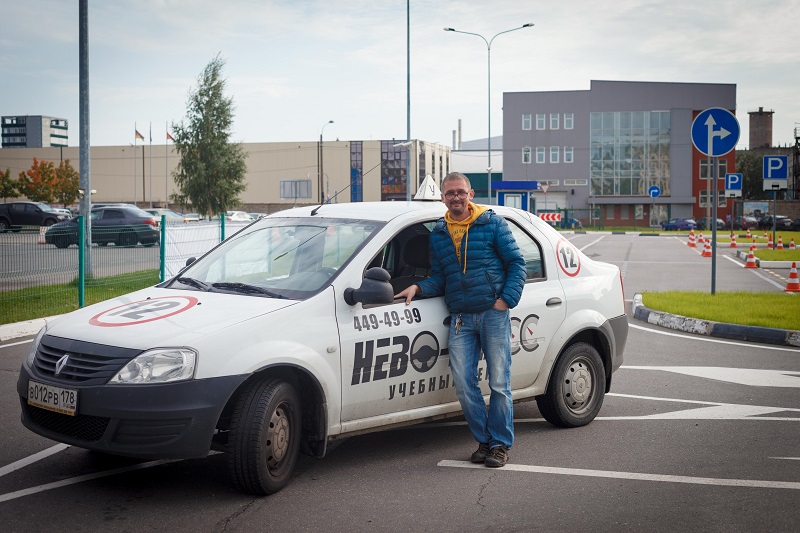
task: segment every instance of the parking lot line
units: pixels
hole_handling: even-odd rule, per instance
[[[721,486],[776,489],[800,490],[800,482],[715,478],[653,474],[613,471],[566,468],[516,464],[510,463],[499,469],[490,469],[480,464],[474,464],[468,461],[443,460],[438,463],[438,467],[485,469],[493,472],[520,472],[619,479],[638,481],[678,483]]]

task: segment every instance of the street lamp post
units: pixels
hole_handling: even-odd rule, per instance
[[[332,120],[330,120],[322,126],[320,135],[318,155],[318,185],[319,189],[320,203],[324,203],[323,184],[323,172],[324,168],[323,153],[323,133],[326,126],[335,122]]]
[[[445,27],[444,31],[473,35],[481,38],[485,43],[487,47],[487,88],[488,110],[488,137],[487,139],[488,147],[487,182],[489,203],[492,203],[491,170],[492,169],[491,158],[491,45],[494,39],[499,35],[534,26],[533,22],[524,24],[524,25],[497,33],[492,38],[488,40],[481,34],[457,30],[453,28]]]

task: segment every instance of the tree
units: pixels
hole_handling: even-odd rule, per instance
[[[762,156],[755,152],[748,150],[736,150],[736,170],[743,175],[742,196],[743,200],[765,200],[769,198],[768,192],[763,191],[762,160]]]
[[[225,62],[218,54],[206,67],[198,79],[197,88],[190,94],[187,104],[187,115],[185,121],[172,124],[175,148],[181,159],[173,175],[179,192],[173,195],[173,201],[189,200],[195,211],[208,216],[222,213],[239,204],[239,194],[245,190],[244,176],[246,171],[246,154],[241,143],[230,143],[230,132],[233,121],[233,99],[224,97],[225,80],[221,76]]]
[[[56,180],[54,190],[54,198],[65,207],[74,203],[77,199],[79,194],[80,178],[79,174],[72,166],[69,159],[60,162],[59,166],[56,170]]]
[[[5,203],[6,199],[16,197],[18,193],[17,188],[17,183],[11,179],[10,174],[10,169],[7,168],[5,172],[0,174],[0,195]]]
[[[34,156],[32,165],[29,170],[20,172],[17,184],[17,190],[31,201],[35,201],[49,203],[53,203],[56,180],[56,174],[54,163],[44,160],[40,161]]]

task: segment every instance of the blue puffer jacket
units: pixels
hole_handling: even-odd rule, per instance
[[[466,247],[466,273],[463,264],[459,264],[454,245],[444,218],[439,219],[430,236],[430,248],[432,276],[418,283],[422,294],[426,296],[445,295],[445,301],[451,313],[471,313],[484,311],[492,307],[497,298],[502,298],[510,308],[515,307],[520,300],[526,277],[525,261],[506,221],[492,210],[486,210],[471,224],[467,233],[461,242],[461,256],[463,260]]]

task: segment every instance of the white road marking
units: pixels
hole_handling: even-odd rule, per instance
[[[760,273],[758,269],[750,269],[753,275],[754,275],[782,290],[785,288],[785,285],[781,285],[781,284]],[[727,259],[744,268],[744,263],[742,263],[738,260],[728,256],[722,256]]]
[[[155,461],[128,466],[96,473],[83,475],[17,491],[0,495],[0,503],[42,492],[87,481],[110,476],[122,473],[139,470],[170,463],[182,461],[180,458],[175,460],[163,460]]]
[[[508,463],[505,467],[497,469],[489,469],[483,465],[473,463],[465,461],[442,460],[437,465],[441,467],[480,469],[490,470],[492,473],[513,471],[520,472],[592,477],[658,482],[678,483],[753,488],[800,490],[800,482],[715,478],[652,474],[629,472],[582,469],[551,467]]]
[[[800,354],[800,349],[788,347],[768,346],[749,343],[723,340],[714,338],[708,338],[697,335],[691,335],[669,332],[671,331],[663,331],[646,327],[631,323],[630,322],[628,327],[657,334],[676,337],[699,341],[747,347],[754,349],[775,350],[793,352]]]
[[[629,366],[623,365],[621,369],[638,370],[654,370],[670,372],[719,381],[743,385],[766,387],[800,388],[800,372],[763,369],[751,369],[716,367],[688,366]]]
[[[0,468],[0,477],[15,471],[66,449],[70,447],[68,444],[59,444],[46,449],[25,458]]]
[[[0,344],[0,349],[19,345],[33,342],[33,339],[28,339],[30,340],[20,341],[18,342],[1,345]]]
[[[785,417],[768,417],[763,415],[782,412],[795,413],[800,413],[800,409],[770,406],[760,406],[679,399],[654,397],[616,393],[608,393],[606,396],[643,400],[708,406],[701,408],[692,408],[664,413],[634,416],[615,416],[597,417],[596,420],[726,420],[752,420],[800,422],[800,417],[795,416]]]
[[[578,249],[582,252],[586,249],[595,244],[599,242],[605,238],[605,235],[604,235],[589,243]]]
[[[770,459],[787,460],[800,460],[800,457],[770,457]]]

